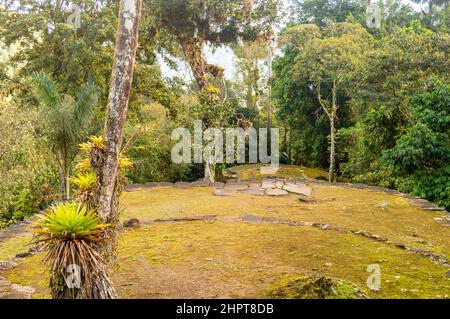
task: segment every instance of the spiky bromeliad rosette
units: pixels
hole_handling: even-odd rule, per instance
[[[68,298],[97,298],[101,296],[95,296],[94,281],[104,271],[105,265],[103,260],[95,246],[103,239],[103,233],[110,225],[101,223],[100,219],[93,210],[89,210],[82,204],[74,202],[55,205],[42,214],[38,215],[38,220],[35,224],[35,236],[33,243],[43,244],[46,255],[44,261],[50,272],[50,284],[52,297],[57,299]]]

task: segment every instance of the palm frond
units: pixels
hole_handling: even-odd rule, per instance
[[[32,81],[32,87],[34,91],[35,95],[38,99],[40,104],[45,107],[49,109],[55,109],[59,107],[61,103],[61,99],[57,85],[47,74],[35,72],[31,75]]]

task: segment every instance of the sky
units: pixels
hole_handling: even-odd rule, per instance
[[[237,75],[236,70],[234,64],[234,56],[233,52],[230,48],[226,47],[222,47],[217,49],[213,51],[210,47],[207,47],[205,52],[208,63],[217,65],[223,67],[225,70],[225,79],[235,79]],[[158,59],[161,69],[161,71],[164,77],[171,77],[178,76],[186,80],[192,80],[192,76],[189,68],[184,61],[178,60],[178,70],[173,70],[164,62],[159,55]],[[408,0],[402,0],[402,2],[406,4],[410,4],[414,9],[418,10],[421,6]],[[283,2],[287,2],[287,0],[282,0]]]

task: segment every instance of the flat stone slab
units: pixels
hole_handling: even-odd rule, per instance
[[[248,188],[253,189],[260,189],[261,187],[261,183],[257,183],[253,182],[248,184]]]
[[[213,195],[218,196],[231,196],[237,193],[237,191],[236,190],[220,188],[218,188],[213,191]]]
[[[185,189],[190,187],[191,185],[191,183],[185,182],[176,182],[174,185],[174,187],[178,188],[182,188]]]
[[[285,190],[289,192],[310,197],[312,193],[312,188],[308,186],[304,185],[305,186],[299,185],[285,185],[283,188],[283,190]]]
[[[280,189],[276,188],[268,188],[265,190],[265,194],[269,196],[283,196],[288,195],[288,192],[285,190]]]
[[[262,217],[262,221],[268,223],[277,223],[279,222],[279,218],[267,216],[263,216],[265,217]]]
[[[248,189],[248,185],[244,184],[234,183],[227,183],[226,185],[225,183],[224,189],[235,190],[243,190]]]
[[[143,185],[141,184],[128,184],[130,185],[125,185],[124,190],[127,191],[131,191],[140,189]]]
[[[158,185],[158,183],[156,182],[148,182],[143,185],[145,188],[150,188],[157,187]]]
[[[248,188],[250,189],[245,189],[240,192],[248,195],[252,195],[263,196],[265,193],[265,189],[259,188]]]
[[[307,203],[313,203],[317,202],[313,199],[309,197],[302,194],[297,194],[299,195],[298,200],[299,198],[299,201]]]
[[[173,183],[169,182],[159,182],[158,185],[160,187],[164,187],[173,186]]]
[[[7,261],[0,261],[0,271],[5,271],[13,269],[17,266],[17,264],[13,262]]]
[[[195,181],[191,183],[192,186],[197,187],[206,187],[210,186],[210,183],[205,181]]]
[[[222,182],[212,182],[214,183],[210,183],[210,185],[211,187],[220,188],[224,187],[225,184]]]
[[[285,184],[284,180],[276,180],[275,184],[276,188],[282,188]]]
[[[261,216],[249,215],[245,215],[241,218],[243,222],[257,224],[261,223],[262,219],[262,217]]]
[[[261,186],[261,188],[276,188],[276,180],[272,179],[262,179]]]
[[[230,223],[234,222],[238,222],[242,219],[240,217],[228,216],[224,216],[219,219],[219,220],[223,222]]]

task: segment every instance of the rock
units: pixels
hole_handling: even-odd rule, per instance
[[[448,271],[445,273],[446,277],[450,277],[450,271]]]
[[[228,189],[218,188],[213,191],[213,195],[218,196],[231,196],[235,194],[236,194],[237,191],[236,190]]]
[[[292,185],[291,186],[285,185],[282,189],[292,193],[303,195],[309,197],[311,196],[312,192],[312,188],[308,186],[294,185],[296,186]]]
[[[283,196],[288,195],[288,192],[285,190],[280,189],[276,188],[267,188],[265,192],[266,195],[271,196]]]
[[[17,264],[13,262],[7,261],[0,261],[0,271],[5,271],[13,269],[17,266]]]
[[[212,187],[219,188],[223,188],[225,184],[221,182],[212,182],[214,183],[210,183],[211,188]]]
[[[261,189],[261,183],[249,183],[248,186],[249,189]]]
[[[186,182],[176,182],[173,186],[177,188],[181,188],[185,189],[190,187],[191,185],[190,183]]]
[[[195,181],[191,183],[192,186],[197,187],[206,187],[210,186],[210,183],[206,181],[201,180],[199,181]]]
[[[32,255],[33,254],[29,251],[21,253],[15,255],[15,258],[24,258]]]
[[[226,185],[225,183],[224,189],[233,190],[241,190],[248,189],[248,185],[236,183],[227,183]]]
[[[275,185],[276,188],[281,188],[279,189],[283,188],[283,187],[285,183],[284,182],[284,180],[276,180]]]
[[[262,219],[262,217],[253,215],[245,215],[241,218],[243,222],[256,224],[261,223]]]
[[[395,246],[402,249],[406,249],[406,248],[405,244],[401,243],[395,243]]]
[[[173,183],[169,182],[159,182],[158,185],[160,187],[166,187],[173,186]]]
[[[126,185],[124,188],[125,191],[133,191],[138,189],[143,186],[141,185],[143,184],[129,184],[131,185]]]
[[[262,218],[263,223],[264,222],[271,223],[278,223],[279,221],[279,219],[275,217],[268,217],[266,216]]]
[[[11,283],[5,278],[0,276],[0,291],[11,286]]]
[[[246,194],[250,195],[263,196],[265,194],[265,190],[261,188],[257,189],[258,188],[248,188],[250,189],[245,189],[240,192]]]
[[[128,218],[130,219],[126,219],[123,223],[123,226],[126,227],[130,227],[134,228],[139,226],[140,223],[138,219],[136,218]]]
[[[224,216],[220,218],[220,221],[228,223],[241,221],[239,217],[229,216]]]
[[[352,185],[354,189],[355,188],[360,189],[364,189],[368,188],[368,185],[360,183],[356,183]]]
[[[261,188],[275,188],[276,186],[276,181],[272,179],[263,178],[261,184]]]
[[[328,262],[324,264],[326,267],[331,267],[333,264],[329,262]]]
[[[299,194],[299,198],[298,196],[299,201],[308,203],[312,203],[317,202],[311,198],[301,194]]]
[[[144,184],[144,187],[149,188],[157,187],[158,185],[158,183],[156,182],[148,182]]]
[[[15,284],[10,285],[12,286],[6,288],[1,291],[0,292],[0,299],[31,299],[32,294],[35,292],[35,289],[31,287],[23,286]]]

